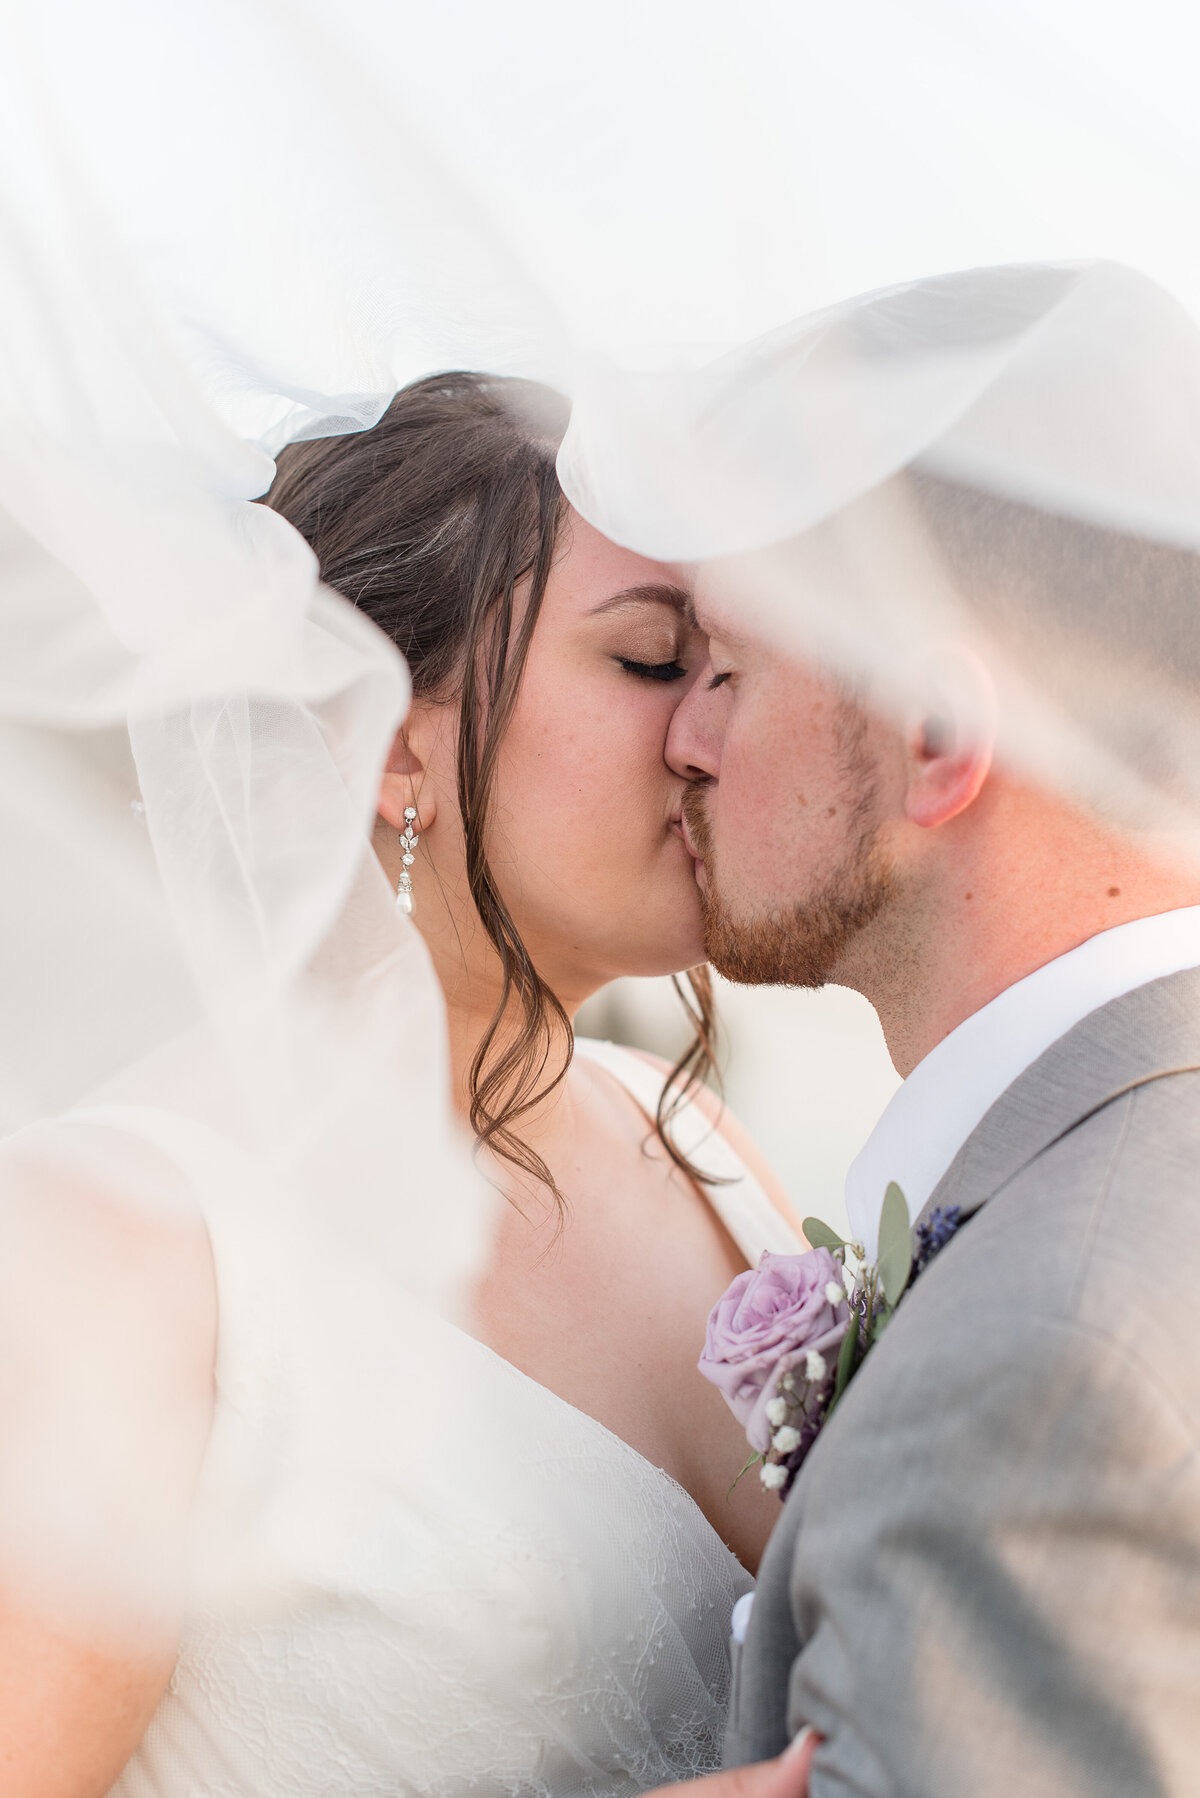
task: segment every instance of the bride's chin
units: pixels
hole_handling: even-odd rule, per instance
[[[686,887],[673,904],[669,930],[669,948],[665,941],[661,974],[679,974],[705,961],[702,911],[698,892],[689,875]]]
[[[635,938],[632,934],[623,944],[613,943],[611,977],[659,978],[682,974],[706,960],[698,908],[693,928],[688,928],[678,916],[664,921],[661,931],[640,930]]]
[[[661,863],[651,877],[631,881],[608,913],[603,954],[610,968],[608,979],[625,977],[652,978],[679,974],[705,961],[701,899],[692,874],[692,859],[683,851],[678,864],[665,871]]]

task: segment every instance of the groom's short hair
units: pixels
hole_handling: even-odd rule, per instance
[[[963,606],[1020,665],[1072,712],[1093,724],[1102,717],[1111,747],[1133,751],[1142,771],[1171,784],[1171,766],[1178,758],[1180,739],[1163,729],[1159,748],[1153,719],[1164,706],[1179,724],[1181,707],[1195,715],[1200,693],[1200,553],[1190,548],[1061,514],[912,467],[899,477]],[[1114,742],[1111,732],[1126,733],[1124,742]]]

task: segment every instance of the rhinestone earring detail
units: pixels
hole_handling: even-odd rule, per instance
[[[398,837],[402,850],[402,870],[397,881],[396,896],[396,910],[411,918],[414,911],[414,897],[412,880],[409,871],[414,862],[414,851],[419,838],[412,828],[418,814],[414,807],[406,807],[405,812],[405,827]]]

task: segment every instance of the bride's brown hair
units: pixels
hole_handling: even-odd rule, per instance
[[[376,426],[363,432],[296,443],[283,449],[266,503],[289,520],[315,551],[322,579],[370,617],[397,645],[409,664],[415,696],[458,699],[457,783],[470,896],[501,963],[502,994],[469,1070],[470,1120],[478,1141],[561,1197],[546,1164],[519,1136],[519,1121],[565,1079],[573,1036],[562,1005],[537,972],[498,888],[487,857],[488,826],[499,748],[513,711],[567,508],[554,465],[566,418],[566,402],[551,390],[529,381],[455,371],[418,381],[398,394]],[[704,1177],[671,1140],[670,1121],[686,1095],[714,1071],[716,1023],[709,969],[705,965],[687,972],[688,992],[675,980],[695,1035],[663,1088],[656,1130],[672,1160],[695,1180]],[[556,1066],[555,1041],[560,1034],[568,1049]],[[514,1006],[519,1020],[515,1032],[506,1026]]]

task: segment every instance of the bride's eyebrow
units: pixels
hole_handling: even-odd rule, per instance
[[[667,605],[691,623],[691,598],[683,589],[666,584],[649,583],[624,589],[602,601],[592,609],[589,615],[596,616],[618,608],[636,604]]]

